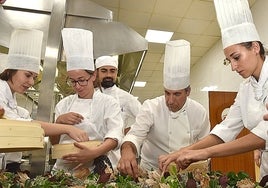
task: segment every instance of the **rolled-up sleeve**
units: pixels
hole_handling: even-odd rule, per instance
[[[228,114],[225,119],[221,123],[216,125],[212,130],[210,133],[215,135],[222,139],[225,143],[226,142],[234,140],[244,127],[242,119],[241,111],[239,103],[239,95],[237,95],[235,102],[230,108]]]
[[[128,141],[133,143],[136,147],[138,153],[136,154],[139,155],[140,155],[140,151],[142,144],[146,138],[148,133],[150,129],[153,124],[153,116],[152,111],[150,105],[150,100],[146,100],[141,107],[141,108],[137,116],[136,117],[136,121],[132,126],[130,130],[124,138],[123,141],[123,143]]]

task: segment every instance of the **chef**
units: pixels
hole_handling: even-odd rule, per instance
[[[103,93],[113,96],[119,103],[120,104],[121,112],[124,123],[125,134],[126,133],[127,133],[131,126],[134,122],[136,116],[139,111],[141,105],[139,101],[132,95],[116,86],[116,82],[118,70],[118,59],[117,57],[107,56],[102,56],[98,58],[97,57],[95,64],[96,65],[98,81],[99,81],[101,85],[101,89]]]
[[[112,96],[117,100],[120,105],[121,113],[124,124],[124,132],[125,134],[130,130],[131,126],[135,121],[136,116],[141,106],[140,102],[132,95],[129,93],[121,89],[115,85],[116,80],[118,71],[118,59],[117,57],[107,56],[102,56],[98,58],[97,58],[95,62],[96,70],[97,68],[97,78],[99,83],[101,87],[101,91],[106,94]],[[110,159],[113,163],[117,165],[118,161],[120,158],[120,151],[118,150],[116,151],[111,151]]]
[[[87,132],[89,136],[89,140],[98,140],[102,141],[102,144],[95,148],[91,149],[78,143],[74,145],[81,150],[77,153],[71,153],[56,161],[54,166],[54,170],[59,170],[63,169],[67,171],[71,171],[79,165],[90,169],[91,171],[96,165],[93,161],[102,156],[109,155],[109,151],[119,148],[123,134],[123,121],[122,121],[120,108],[118,102],[113,97],[94,90],[94,83],[96,79],[96,73],[94,65],[93,52],[93,35],[91,31],[75,28],[65,28],[62,30],[63,46],[66,54],[67,68],[67,83],[72,87],[75,92],[75,95],[70,95],[62,99],[55,107],[55,119],[57,123],[63,123],[72,125],[81,129]],[[58,138],[51,138],[52,144],[59,143],[72,143],[75,141],[67,135],[63,135]]]
[[[0,106],[5,110],[4,117],[7,119],[29,121],[34,121],[39,123],[47,136],[53,135],[64,134],[69,134],[70,136],[78,141],[84,141],[88,140],[88,135],[83,131],[79,129],[72,127],[68,125],[62,125],[54,126],[50,123],[45,122],[41,121],[32,120],[32,119],[28,110],[19,106],[16,99],[16,94],[24,94],[29,88],[33,86],[38,75],[41,57],[41,53],[43,37],[43,32],[39,30],[29,29],[16,29],[12,32],[9,47],[9,51],[7,56],[1,56],[1,65],[5,65],[4,66],[0,75]],[[6,153],[3,165],[2,164],[3,168],[6,168],[6,171],[15,172],[19,170],[21,161],[22,153],[20,152],[13,152],[11,153]]]
[[[216,125],[208,136],[196,143],[190,146],[185,149],[166,156],[161,156],[159,162],[162,169],[164,170],[170,162],[175,161],[180,168],[185,168],[191,163],[196,161],[214,157],[228,156],[242,153],[253,150],[258,148],[262,150],[265,149],[262,154],[261,167],[261,176],[268,175],[268,157],[267,153],[268,127],[268,122],[263,119],[265,114],[267,113],[266,109],[268,90],[268,59],[266,55],[258,33],[253,21],[252,15],[249,7],[248,0],[214,0],[218,22],[221,29],[223,49],[226,57],[225,61],[229,63],[233,71],[236,71],[239,75],[245,79],[240,85],[239,90],[234,103],[231,107],[226,117],[221,123]],[[250,133],[237,139],[236,138],[243,128],[250,130]]]
[[[143,104],[136,118],[136,122],[132,126],[130,130],[123,140],[123,143],[121,147],[121,157],[118,164],[118,170],[123,173],[128,174],[134,177],[138,177],[138,167],[137,158],[141,157],[139,166],[146,170],[158,169],[158,155],[167,154],[193,143],[199,140],[208,134],[210,130],[210,125],[207,113],[204,107],[197,102],[189,98],[191,89],[190,86],[190,42],[183,40],[175,40],[166,43],[163,75],[164,79],[164,95],[153,99],[146,100]]]

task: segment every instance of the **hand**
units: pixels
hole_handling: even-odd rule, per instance
[[[120,172],[124,174],[129,175],[134,178],[137,178],[139,174],[138,165],[136,157],[136,155],[131,148],[123,148],[121,152],[121,157],[118,163],[117,168]]]
[[[77,113],[72,112],[68,112],[70,113],[63,114],[59,116],[58,117],[56,121],[56,123],[58,123],[72,125],[81,123],[84,118],[83,117],[83,116]]]
[[[78,128],[70,125],[65,125],[68,126],[68,130],[67,131],[69,136],[73,139],[78,142],[88,141],[89,140],[89,136],[88,135],[86,131],[85,133],[85,131]]]
[[[254,150],[254,159],[255,163],[259,168],[261,164],[261,151],[259,150]]]
[[[166,171],[169,164],[174,161],[176,163],[178,171],[180,169],[186,169],[191,163],[199,161],[208,159],[209,157],[206,149],[195,150],[183,149],[164,156],[160,156],[159,159],[159,166],[161,171],[162,169],[162,172]]]
[[[177,164],[177,168],[180,169],[186,169],[191,163],[203,160],[207,160],[210,156],[209,157],[209,152],[207,148],[203,148],[205,149],[193,150],[187,149],[180,152],[179,156],[178,157],[175,162]]]
[[[181,155],[182,151],[188,149],[185,147],[183,147],[177,151],[174,152],[169,154],[164,155],[160,155],[158,161],[159,165],[159,169],[163,172],[167,171],[167,167],[168,167],[170,163],[175,162],[177,158]]]
[[[81,163],[83,164],[92,161],[96,158],[94,149],[91,149],[86,146],[82,144],[76,143],[75,141],[74,146],[80,149],[79,152],[65,155],[61,158],[71,163]]]
[[[178,157],[179,153],[178,151],[170,154],[163,155],[160,155],[158,160],[159,168],[161,172],[166,172],[168,167],[170,163],[175,162]]]

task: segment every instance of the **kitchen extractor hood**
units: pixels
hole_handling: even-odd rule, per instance
[[[112,21],[113,19],[111,11],[95,3],[88,0],[30,0],[26,1],[16,0],[7,0],[0,9],[0,27],[1,25],[0,38],[1,52],[6,54],[10,35],[13,28],[30,28],[42,30],[44,33],[43,50],[42,55],[43,69],[39,81],[34,88],[39,91],[42,87],[42,83],[45,83],[44,91],[49,91],[54,92],[55,82],[56,81],[56,86],[60,85],[58,89],[64,96],[70,92],[64,91],[67,86],[57,83],[60,79],[63,82],[62,78],[57,79],[55,75],[57,71],[52,69],[63,67],[63,70],[59,69],[58,72],[64,72],[64,66],[51,66],[52,63],[57,64],[65,61],[63,55],[62,50],[60,31],[63,27],[73,27],[87,29],[93,31],[94,43],[94,58],[104,55],[119,55],[119,68],[118,83],[120,87],[127,91],[131,91],[135,80],[137,76],[148,47],[147,41],[135,31],[122,23]],[[50,60],[51,55],[56,56],[56,63]],[[50,40],[56,40],[60,43],[51,45]],[[54,72],[48,76],[44,76],[48,72]],[[39,98],[35,96],[35,101]],[[53,15],[57,15],[56,19]],[[45,64],[51,64],[48,66]],[[42,74],[43,78],[41,79]]]

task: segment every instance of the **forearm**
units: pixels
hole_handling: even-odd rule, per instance
[[[257,149],[266,147],[265,146],[265,140],[264,140],[261,138],[252,133],[247,134],[249,135],[244,136],[233,141],[217,145],[210,147],[206,149],[208,153],[209,157],[221,157],[239,154],[242,153],[251,151]]]
[[[37,122],[37,123],[41,124],[41,126],[44,130],[46,136],[54,136],[64,134],[69,134],[69,125],[58,124],[54,123],[50,123],[41,121],[33,120],[33,122]]]
[[[211,134],[207,136],[195,143],[191,145],[186,147],[188,149],[194,150],[197,149],[201,149],[209,147],[223,143],[223,140],[218,137],[218,136]]]
[[[96,153],[96,157],[103,155],[104,155],[110,151],[116,148],[118,143],[119,142],[115,140],[110,138],[107,138],[101,145],[97,147],[95,151]]]
[[[123,155],[125,153],[130,153],[130,152],[135,154],[136,155],[137,155],[137,151],[136,146],[131,142],[127,141],[123,143],[121,147],[121,155]]]

